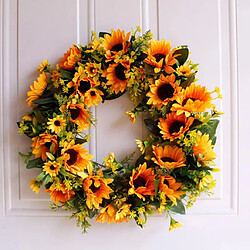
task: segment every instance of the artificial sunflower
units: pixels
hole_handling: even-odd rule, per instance
[[[83,149],[84,144],[75,144],[75,143],[74,139],[70,142],[65,142],[65,144],[61,152],[62,152],[62,156],[64,157],[64,165],[65,169],[75,174],[79,173],[77,172],[83,172],[87,168],[88,172],[92,172],[92,165],[90,161],[93,157],[93,155],[89,154],[86,153],[88,152],[84,147]]]
[[[97,222],[105,223],[107,221],[109,225],[112,221],[114,221],[116,210],[113,206],[114,205],[110,204],[100,210],[100,212],[96,219]]]
[[[37,194],[38,193],[40,189],[40,185],[38,185],[38,181],[37,183],[36,179],[32,179],[30,182],[30,186],[32,190],[33,191]]]
[[[49,188],[44,190],[45,193],[47,193],[49,192],[51,197],[50,198],[54,201],[52,202],[57,203],[61,202],[62,203],[72,199],[72,198],[75,194],[76,193],[72,190],[69,190],[65,185],[63,182],[57,183],[54,182]]]
[[[150,85],[150,90],[147,94],[146,96],[151,98],[147,101],[147,104],[155,106],[159,109],[164,105],[168,105],[169,101],[173,101],[177,98],[177,94],[181,89],[177,83],[176,85],[175,79],[176,79],[174,74],[165,77],[162,73],[159,79],[155,81],[155,83]]]
[[[155,73],[161,72],[159,71],[163,68],[164,68],[165,72],[169,74],[173,73],[174,69],[171,67],[177,62],[175,58],[177,55],[174,56],[173,53],[175,51],[171,51],[171,42],[166,42],[165,38],[160,41],[153,39],[150,44],[150,47],[147,52],[147,57],[144,61],[149,64],[155,67]]]
[[[184,135],[185,132],[188,131],[189,128],[192,124],[194,120],[195,119],[191,117],[187,118],[184,114],[178,115],[174,112],[172,112],[167,115],[166,119],[162,118],[158,119],[161,121],[158,123],[158,127],[162,130],[160,132],[165,140],[170,139],[170,141],[172,141],[178,138],[179,136]]]
[[[86,202],[86,204],[90,210],[91,209],[94,207],[94,208],[99,209],[99,206],[102,202],[104,198],[107,199],[111,198],[109,197],[110,193],[114,191],[107,185],[113,182],[113,180],[111,179],[104,179],[99,176],[89,176],[83,180],[83,188],[85,192],[87,197]]]
[[[26,101],[27,101],[27,106],[31,106],[33,103],[33,101],[39,99],[41,95],[42,95],[48,84],[47,80],[47,76],[43,71],[39,76],[36,81],[34,81],[33,85],[30,85],[30,91],[27,92],[28,97]]]
[[[81,53],[77,47],[73,45],[72,46],[67,52],[68,53],[64,53],[64,57],[59,59],[59,67],[66,70],[74,70],[75,67],[74,66],[76,62],[80,61],[81,57]]]
[[[44,61],[40,63],[41,64],[37,67],[37,71],[41,73],[43,70],[47,68],[48,64],[48,60],[44,60]]]
[[[60,71],[54,70],[53,71],[53,72],[51,76],[52,77],[52,81],[54,82],[58,81],[56,80],[59,79],[61,77],[61,73],[58,72]]]
[[[85,94],[84,104],[88,107],[93,106],[93,105],[98,106],[99,102],[101,102],[103,100],[101,96],[102,95],[104,95],[102,91],[98,89],[94,88],[92,88],[88,90]]]
[[[54,132],[57,133],[61,131],[64,127],[66,125],[66,121],[60,116],[58,114],[55,118],[51,119],[49,117],[48,121],[49,120],[47,124],[49,125],[48,128],[49,129],[54,133]]]
[[[45,163],[44,162],[43,171],[47,174],[48,174],[53,177],[57,176],[61,166],[60,165],[60,164],[55,161],[51,162],[53,161],[49,161]]]
[[[83,77],[85,76],[85,71],[83,67],[81,66],[80,65],[74,75],[73,79],[72,80],[76,85],[78,81],[79,80]]]
[[[127,219],[127,217],[130,213],[130,206],[132,205],[128,204],[124,204],[126,203],[122,204],[122,206],[116,211],[114,219],[114,223],[122,223],[124,221],[128,222]]]
[[[101,64],[91,63],[87,63],[86,66],[86,72],[89,77],[94,77],[99,71],[101,67]]]
[[[183,183],[177,183],[175,179],[171,176],[161,176],[160,179],[159,190],[163,192],[173,203],[175,205],[177,205],[177,203],[176,199],[181,199],[181,195],[185,194],[185,192],[180,190],[179,190],[182,184]]]
[[[80,79],[77,82],[76,87],[75,94],[77,93],[81,96],[85,96],[86,92],[92,88],[100,84],[96,82],[95,82],[93,78],[89,77],[84,77]]]
[[[124,114],[128,115],[129,119],[132,123],[135,123],[136,119],[136,117],[135,113],[131,111],[128,111]]]
[[[211,93],[207,91],[206,87],[202,87],[199,85],[192,84],[192,85],[183,90],[180,94],[176,99],[177,103],[174,103],[171,109],[172,111],[176,111],[178,115],[183,113],[187,116],[188,116],[192,113],[199,112],[204,112],[206,109],[214,107],[214,104],[211,103],[212,100]]]
[[[78,125],[78,129],[79,131],[86,130],[90,126],[90,122],[89,121],[90,115],[87,109],[85,109],[83,104],[76,104],[68,103],[67,105],[67,109],[70,113],[71,117],[69,120],[69,121],[73,122]],[[63,108],[62,109],[63,111]]]
[[[110,88],[113,93],[114,91],[116,95],[119,92],[123,92],[125,89],[127,85],[127,83],[129,79],[125,75],[130,66],[130,62],[124,60],[119,63],[112,64],[108,67],[107,72],[107,85],[111,85]]]
[[[146,195],[155,195],[154,178],[153,170],[150,168],[147,169],[147,165],[145,161],[141,166],[140,164],[137,170],[133,169],[132,175],[130,178],[130,179],[129,183],[131,187],[128,191],[129,196],[130,195],[134,194],[144,201]]]
[[[155,159],[153,156],[152,160],[158,165],[163,168],[172,169],[181,167],[185,166],[185,161],[186,161],[185,157],[185,153],[183,152],[182,148],[178,148],[177,146],[171,146],[167,145],[163,147],[159,147],[153,146],[153,154],[155,155]]]
[[[107,34],[105,34],[103,39],[102,40],[101,46],[104,48],[105,55],[108,61],[115,59],[116,56],[119,52],[126,53],[130,44],[128,41],[130,36],[130,32],[128,32],[125,36],[125,31],[122,31],[119,29],[116,31],[112,29],[111,31],[111,35]]]
[[[197,157],[198,159],[198,161],[205,163],[209,161],[213,161],[215,159],[216,155],[216,154],[213,150],[212,139],[211,141],[208,134],[203,134],[203,135],[199,132],[198,131],[199,139],[197,145],[192,146],[193,152]]]
[[[176,70],[176,72],[178,75],[185,76],[189,76],[192,72],[189,66],[185,65],[183,65],[179,66]]]
[[[32,139],[33,143],[31,145],[32,149],[33,148],[32,152],[35,156],[35,158],[39,158],[41,157],[44,162],[47,158],[47,152],[50,152],[50,149],[52,149],[52,154],[55,154],[58,148],[57,136],[49,134],[43,133],[38,136],[33,138]]]

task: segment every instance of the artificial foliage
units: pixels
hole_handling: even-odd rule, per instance
[[[170,219],[170,231],[182,225],[171,217],[176,213],[183,214],[196,201],[196,197],[204,192],[210,194],[215,184],[211,172],[218,171],[214,166],[216,155],[213,149],[216,141],[216,129],[219,122],[216,118],[223,113],[216,110],[213,100],[221,97],[218,87],[210,93],[206,87],[199,84],[196,75],[198,71],[198,64],[194,64],[189,58],[189,51],[187,46],[172,48],[170,43],[163,39],[159,41],[152,38],[150,30],[143,35],[138,27],[136,31],[128,32],[111,30],[111,33],[101,32],[98,37],[93,31],[91,42],[87,45],[74,45],[67,51],[54,68],[46,60],[37,68],[39,75],[28,91],[27,105],[30,109],[18,124],[20,134],[24,134],[31,139],[30,150],[27,154],[19,153],[25,160],[27,169],[36,168],[39,174],[30,182],[31,187],[37,194],[43,184],[53,203],[50,207],[54,210],[63,209],[72,211],[72,215],[85,233],[90,224],[89,219],[95,218],[96,222],[119,223],[133,219],[141,228],[145,225],[148,216],[156,213],[165,213]],[[143,120],[151,135],[142,140],[136,139],[141,156],[136,160],[131,153],[124,159],[117,159],[112,152],[100,163],[93,161],[93,156],[85,148],[85,144],[90,140],[89,128],[97,123],[90,112],[90,108],[113,99],[117,99],[127,92],[135,108],[125,113],[133,124],[140,113],[145,113],[148,117]]]

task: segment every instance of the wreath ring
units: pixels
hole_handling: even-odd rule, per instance
[[[198,71],[198,64],[194,64],[189,58],[188,46],[182,46],[172,49],[170,42],[154,40],[150,31],[139,36],[140,28],[135,31],[129,32],[111,30],[111,33],[100,32],[98,37],[93,31],[91,41],[87,46],[73,45],[53,69],[45,59],[37,69],[40,74],[28,91],[27,106],[32,108],[18,124],[20,134],[24,134],[31,138],[31,151],[26,154],[19,153],[25,160],[27,169],[35,168],[39,169],[39,175],[29,183],[31,187],[37,194],[41,186],[45,185],[46,189],[54,203],[50,206],[53,210],[62,209],[73,210],[72,215],[85,233],[90,224],[87,219],[95,217],[97,222],[120,223],[133,218],[139,226],[144,227],[148,215],[152,215],[156,211],[160,213],[165,212],[170,216],[170,231],[182,225],[171,217],[173,213],[185,214],[185,209],[191,206],[202,192],[210,193],[215,184],[211,172],[219,170],[214,167],[215,154],[213,148],[216,141],[215,133],[219,120],[215,118],[223,113],[216,110],[212,101],[217,98],[221,98],[218,88],[209,93],[204,86],[197,85],[195,76]],[[144,121],[151,134],[147,139],[136,141],[141,152],[140,157],[132,162],[132,154],[119,162],[111,152],[102,163],[93,162],[93,157],[84,147],[84,143],[88,142],[90,135],[86,132],[88,128],[96,123],[89,110],[90,107],[109,100],[118,98],[127,91],[134,105],[134,109],[126,112],[133,124],[140,112],[147,112],[150,116]],[[212,94],[216,95],[213,99]]]

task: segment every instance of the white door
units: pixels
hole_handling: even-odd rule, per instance
[[[1,65],[0,70],[0,113],[0,162],[1,166],[0,197],[0,250],[81,249],[191,249],[235,250],[250,249],[249,227],[250,221],[250,191],[249,186],[250,164],[248,159],[250,151],[249,114],[249,95],[250,91],[249,76],[249,45],[250,1],[244,0],[90,0],[0,0],[0,39],[1,43],[0,58]],[[50,213],[48,195],[41,193],[37,196],[29,189],[29,181],[36,176],[36,170],[26,170],[22,160],[18,156],[19,151],[27,151],[29,140],[18,135],[16,123],[24,114],[26,110],[25,102],[27,89],[36,77],[35,67],[46,58],[53,65],[72,44],[86,44],[90,38],[91,30],[100,31],[108,31],[119,28],[127,31],[141,25],[143,31],[150,29],[156,38],[170,40],[173,46],[189,45],[192,60],[200,64],[198,79],[212,90],[216,86],[220,86],[224,98],[218,105],[220,110],[225,112],[218,132],[219,136],[216,151],[218,155],[217,164],[221,171],[214,177],[218,180],[214,196],[202,198],[188,211],[188,215],[175,217],[183,223],[183,227],[172,233],[168,233],[168,223],[163,216],[154,216],[149,219],[145,229],[139,229],[134,222],[110,225],[92,222],[88,235],[82,235],[74,220],[69,220],[67,213]],[[124,113],[131,107],[126,96],[99,106],[94,112],[98,121],[97,129],[91,131],[93,135],[90,145],[90,150],[100,162],[108,152],[115,152],[120,159],[127,153],[137,149],[133,139],[143,137],[142,121],[138,121],[135,125],[130,123]]]

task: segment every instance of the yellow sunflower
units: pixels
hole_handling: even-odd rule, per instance
[[[53,72],[51,76],[52,77],[52,81],[54,82],[59,78],[61,77],[61,72],[60,74],[57,70],[53,70]]]
[[[59,67],[66,70],[73,70],[75,68],[74,66],[76,62],[80,61],[81,57],[81,53],[78,48],[74,45],[72,45],[72,46],[65,54],[64,52],[64,57],[59,59]]]
[[[48,65],[48,60],[44,60],[44,61],[40,63],[41,64],[37,67],[37,71],[39,72],[42,72]]]
[[[107,221],[108,225],[109,224],[114,220],[115,216],[116,210],[112,205],[113,204],[110,204],[105,207],[101,209],[99,215],[97,217],[96,221],[98,222],[105,223]]]
[[[67,188],[63,182],[59,182],[61,183],[53,183],[49,188],[44,190],[45,193],[47,193],[49,192],[51,197],[49,198],[52,199],[54,203],[65,202],[72,199],[72,198],[75,194],[76,193],[72,190],[67,189]]]
[[[105,55],[108,61],[115,59],[116,55],[121,51],[124,53],[127,52],[128,48],[130,45],[130,43],[128,41],[130,36],[130,32],[127,33],[125,37],[125,31],[122,31],[119,29],[116,31],[112,29],[111,31],[111,35],[107,34],[105,34],[103,39],[102,40],[102,46],[104,49]]]
[[[131,187],[128,191],[128,193],[129,195],[136,194],[140,199],[145,200],[145,197],[143,196],[150,195],[154,195],[155,193],[154,180],[154,176],[153,171],[151,168],[147,169],[147,165],[146,162],[142,164],[144,165],[139,165],[139,166],[137,170],[133,169],[131,178],[130,179],[129,183]]]
[[[32,149],[33,148],[32,152],[35,156],[35,158],[39,158],[41,157],[44,162],[47,158],[47,152],[50,152],[50,148],[51,146],[54,148],[52,154],[55,154],[58,148],[57,136],[49,134],[43,133],[38,136],[33,138],[32,139],[33,143],[31,145]]]
[[[74,75],[74,78],[71,80],[76,84],[77,83],[79,79],[81,79],[82,76],[85,75],[85,71],[83,67],[81,66],[80,65]]]
[[[177,98],[177,93],[180,92],[181,88],[176,84],[175,79],[176,79],[174,74],[165,77],[162,73],[159,79],[155,81],[155,84],[151,84],[150,87],[150,91],[146,94],[148,95],[145,96],[150,97],[147,103],[147,104],[155,106],[159,109],[164,105],[167,105],[169,101],[173,101]]]
[[[189,76],[192,72],[189,66],[185,65],[183,65],[179,66],[176,70],[177,74],[180,75],[185,76]]]
[[[177,190],[181,187],[182,183],[177,183],[175,179],[171,176],[161,176],[160,180],[159,189],[161,191],[172,201],[174,205],[177,205],[177,203],[176,199],[181,199],[181,195],[185,194],[185,192],[180,190]]]
[[[85,96],[86,92],[92,88],[99,85],[99,83],[94,81],[93,78],[89,77],[84,77],[82,78],[77,81],[75,94],[77,93],[81,96]]]
[[[78,125],[78,130],[87,130],[88,127],[90,127],[90,125],[89,121],[90,115],[87,109],[85,109],[83,104],[76,104],[68,103],[67,105],[67,109],[70,113],[71,117],[69,120],[69,121],[73,122]]]
[[[123,205],[116,211],[114,219],[114,223],[122,223],[124,221],[128,222],[127,219],[128,214],[129,216],[130,210],[130,206],[132,205],[128,204],[124,203],[125,204],[121,204]]]
[[[51,162],[53,161],[49,161],[45,163],[44,162],[43,171],[47,173],[45,174],[48,174],[53,177],[56,176],[57,176],[61,166],[60,165],[60,164],[55,161]]]
[[[83,149],[84,144],[75,144],[74,140],[73,139],[70,143],[66,142],[65,143],[64,147],[61,152],[62,152],[62,156],[64,157],[64,168],[74,174],[76,174],[79,172],[83,172],[86,168],[90,173],[92,170],[92,165],[90,161],[93,157],[93,155],[89,154],[86,153],[88,152],[84,147]]]
[[[158,126],[161,130],[160,132],[165,140],[170,139],[170,141],[172,141],[178,138],[179,136],[184,134],[189,128],[192,124],[194,120],[195,119],[191,117],[187,118],[184,114],[178,115],[174,112],[172,112],[167,115],[166,119],[162,118],[160,118],[160,123],[159,121]]]
[[[185,155],[185,154],[182,149],[177,147],[178,146],[171,146],[167,145],[163,147],[159,147],[153,146],[153,153],[155,156],[155,158],[152,158],[153,161],[161,167],[164,168],[170,169],[177,168],[185,166],[185,160],[186,162]]]
[[[208,134],[201,135],[203,134],[200,132],[198,132],[199,138],[197,145],[193,146],[193,153],[198,157],[198,161],[204,162],[205,163],[209,161],[213,161],[216,157],[216,153],[213,150],[214,145],[212,145],[212,139],[211,141]]]
[[[88,107],[93,106],[93,105],[98,106],[99,102],[101,102],[103,100],[101,96],[102,95],[104,95],[102,91],[95,88],[92,88],[88,90],[85,94],[84,104]]]
[[[135,123],[136,119],[136,117],[135,113],[131,111],[128,111],[124,114],[128,115],[129,119],[132,123]]]
[[[130,63],[127,61],[123,60],[122,62],[116,64],[112,64],[108,67],[107,72],[107,85],[111,85],[110,87],[111,91],[116,93],[117,94],[119,92],[123,92],[125,89],[127,85],[127,83],[129,79],[125,75],[130,66]]]
[[[180,95],[176,98],[177,103],[173,104],[171,109],[172,111],[176,111],[178,115],[183,113],[187,116],[188,116],[192,113],[199,112],[203,112],[207,109],[215,106],[211,103],[212,98],[210,92],[207,92],[206,88],[199,85],[192,84],[192,85],[188,87],[180,93]]]
[[[107,185],[113,182],[113,180],[111,179],[103,179],[99,176],[89,176],[83,180],[83,188],[85,192],[87,197],[86,202],[86,204],[90,210],[91,209],[94,207],[94,208],[99,209],[99,205],[101,204],[104,198],[107,199],[111,198],[108,196],[114,191]]]
[[[48,119],[49,121],[47,124],[49,125],[48,129],[49,129],[53,132],[57,133],[61,131],[64,127],[66,125],[66,121],[60,116],[58,114],[55,118],[51,119],[50,118]]]
[[[27,106],[31,106],[33,103],[33,101],[39,99],[41,95],[42,95],[48,84],[47,81],[47,76],[43,71],[39,76],[36,81],[34,81],[33,85],[30,85],[30,91],[27,92],[28,97],[26,101],[27,101]]]
[[[86,66],[86,72],[89,77],[94,77],[99,71],[99,69],[101,65],[99,63],[99,65],[95,63],[87,63]]]
[[[173,53],[174,51],[171,52],[171,43],[163,39],[160,41],[153,39],[150,44],[150,47],[147,53],[148,56],[145,60],[145,62],[153,66],[155,66],[155,73],[157,73],[162,69],[160,68],[164,68],[165,72],[169,74],[173,73],[174,71],[175,70],[171,67],[177,62],[175,58],[178,55],[174,56]]]
[[[38,186],[36,179],[32,179],[30,182],[30,186],[33,192],[35,192],[37,194],[39,192],[40,188],[40,186]]]

